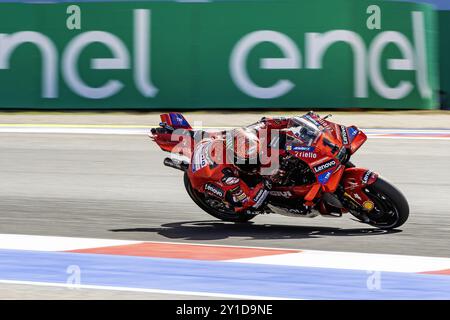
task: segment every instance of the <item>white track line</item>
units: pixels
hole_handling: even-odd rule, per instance
[[[141,243],[143,241],[114,240],[108,239],[77,238],[73,237],[62,237],[44,236],[28,235],[6,234],[0,234],[0,249],[20,250],[43,251],[66,251],[102,247],[126,245]]]
[[[111,135],[146,135],[150,134],[151,127],[126,125],[122,126],[118,125],[113,125],[109,126],[105,125],[85,125],[56,125],[44,124],[40,125],[22,124],[0,124],[0,133],[14,133],[37,134],[88,134]],[[450,134],[450,129],[387,129],[382,128],[378,129],[360,129],[364,132],[371,138],[378,139],[397,139],[420,140],[450,140],[450,137],[428,136],[423,136],[419,137],[413,136],[389,136],[389,134],[397,133],[404,134]],[[220,130],[234,128],[232,127],[195,127],[195,129],[211,129]]]
[[[207,247],[238,248],[274,250],[281,251],[285,250],[289,253],[300,249],[255,246],[227,245],[218,244],[179,242],[161,241],[117,240],[113,239],[93,238],[66,237],[60,236],[25,235],[21,234],[0,234],[0,249],[47,251],[65,251],[119,245],[124,245],[142,243],[148,242],[158,244],[188,245],[192,246]]]
[[[50,127],[0,127],[0,133],[15,133],[38,134],[88,134],[111,135],[142,135],[149,134],[151,129],[139,128],[84,128]]]
[[[450,140],[450,137],[442,137],[436,136],[438,137],[433,136],[427,137],[404,136],[386,136],[374,134],[375,135],[369,134],[366,135],[371,139],[383,139],[402,140]]]
[[[123,287],[109,286],[87,285],[80,284],[75,285],[71,285],[63,283],[37,282],[27,281],[5,280],[0,280],[0,284],[21,285],[27,285],[42,286],[63,288],[70,289],[89,289],[113,291],[122,291],[144,293],[149,293],[181,295],[185,295],[207,297],[211,297],[235,299],[264,300],[294,300],[281,297],[260,296],[246,295],[233,294],[217,293],[207,292],[187,291],[169,290]]]

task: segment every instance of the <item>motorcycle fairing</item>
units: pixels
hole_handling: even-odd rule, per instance
[[[355,201],[362,206],[366,201],[370,201],[365,192],[364,193],[364,188],[374,183],[377,179],[379,175],[378,174],[367,169],[361,168],[346,168],[343,175],[342,180],[345,192],[351,199]]]
[[[166,124],[174,129],[188,129],[186,130],[192,129],[192,128],[188,122],[181,113],[171,112],[163,114],[160,115],[161,122]]]
[[[367,138],[366,134],[356,128],[356,127],[353,126],[348,128],[352,128],[352,134],[348,134],[350,135],[348,136],[352,136],[353,133],[354,134],[353,136],[350,145],[349,143],[349,148],[350,154],[354,154],[361,146],[363,144],[364,144],[367,139]]]

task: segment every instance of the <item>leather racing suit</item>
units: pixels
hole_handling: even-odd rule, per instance
[[[188,170],[188,175],[194,189],[218,200],[224,203],[227,207],[232,209],[236,212],[245,212],[250,209],[253,211],[259,208],[262,208],[265,203],[271,187],[271,181],[262,177],[260,182],[251,187],[243,180],[240,177],[244,167],[234,161],[229,161],[226,151],[227,142],[225,138],[218,138],[207,138],[200,141],[194,148],[190,166]],[[279,130],[287,128],[289,122],[289,118],[280,117],[278,118],[263,118],[253,125],[246,127],[258,132],[265,130],[269,133],[266,138],[262,143],[270,144],[271,138],[270,134],[271,130]],[[254,174],[258,175],[260,167],[256,165]]]

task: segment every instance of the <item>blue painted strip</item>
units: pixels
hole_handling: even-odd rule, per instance
[[[380,272],[379,290],[369,290],[366,283],[371,275],[364,271],[265,265],[225,262],[185,260],[89,254],[54,252],[42,252],[15,250],[0,250],[0,279],[5,280],[48,282],[55,283],[66,283],[68,276],[66,272],[68,266],[77,265],[81,270],[81,284],[88,285],[126,287],[168,290],[191,291],[290,298],[317,299],[450,299],[450,276]]]

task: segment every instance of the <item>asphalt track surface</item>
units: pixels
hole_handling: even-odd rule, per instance
[[[450,257],[450,169],[450,140],[414,140],[370,139],[354,157],[354,164],[379,172],[403,191],[409,202],[411,211],[410,219],[399,231],[383,232],[351,220],[349,216],[336,219],[319,217],[312,219],[283,217],[274,215],[260,216],[248,224],[225,223],[208,216],[191,201],[184,189],[181,172],[162,166],[165,155],[145,135],[80,135],[58,134],[19,134],[1,133],[0,141],[0,233],[157,241],[324,250],[444,257]],[[86,290],[86,297],[109,298],[166,298],[162,295],[104,292]],[[80,297],[80,293],[67,289],[33,288],[34,297]],[[0,285],[0,298],[25,298],[28,286]]]

